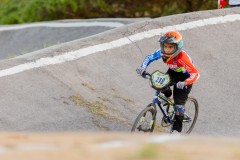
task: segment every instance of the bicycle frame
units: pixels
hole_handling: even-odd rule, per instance
[[[161,111],[165,119],[167,119],[169,123],[173,123],[172,122],[171,118],[167,115],[159,99],[161,99],[167,103],[169,105],[175,106],[174,105],[174,103],[168,99],[168,98],[163,95],[160,94],[160,91],[157,90],[155,94],[153,99],[152,104],[154,107],[154,108],[157,113],[156,104],[157,104]],[[154,116],[155,118],[156,114],[155,112]]]
[[[147,107],[143,109],[139,115],[137,117],[134,123],[131,131],[133,132],[137,129],[139,131],[149,132],[153,132],[156,121],[157,111],[157,105],[161,111],[163,116],[162,119],[161,123],[162,127],[171,127],[170,129],[170,133],[174,132],[173,131],[174,123],[176,121],[175,116],[177,109],[174,102],[163,94],[160,92],[164,89],[173,85],[177,84],[174,82],[169,81],[169,80],[168,76],[163,73],[159,71],[156,71],[152,74],[147,73],[149,72],[144,72],[142,75],[143,78],[149,79],[151,83],[151,87],[155,89],[157,91],[156,92],[153,99],[151,103],[147,105]],[[193,103],[194,112],[193,119],[191,118],[193,117],[188,116],[186,112],[184,114],[183,121],[181,122],[186,122],[190,124],[184,127],[188,127],[188,129],[185,133],[190,133],[195,125],[198,113],[198,104],[196,99],[194,98],[188,98],[187,102],[188,101]],[[151,120],[147,120],[145,121],[146,116],[149,111],[151,115]],[[164,79],[166,79],[166,83],[165,81]],[[191,123],[188,122],[193,122]],[[140,124],[139,126],[137,125]]]

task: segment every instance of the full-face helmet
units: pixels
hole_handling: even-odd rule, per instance
[[[160,45],[162,56],[162,58],[165,63],[176,57],[180,52],[182,50],[183,44],[182,36],[179,32],[175,31],[170,31],[166,32],[163,36],[160,37],[159,43],[160,41]],[[164,49],[164,45],[165,43],[169,44],[173,44],[174,45],[174,49],[173,52],[169,53],[165,53]]]

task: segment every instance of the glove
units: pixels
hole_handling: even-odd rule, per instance
[[[146,69],[142,67],[138,67],[136,70],[137,74],[142,75],[143,73]]]
[[[176,85],[177,88],[180,89],[184,89],[186,87],[186,83],[184,82],[178,82]]]

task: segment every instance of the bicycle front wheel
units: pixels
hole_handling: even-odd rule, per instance
[[[155,124],[156,118],[156,111],[154,107],[151,104],[149,105],[143,110],[141,112],[136,119],[132,127],[131,132],[153,132]]]
[[[182,133],[188,134],[192,131],[194,127],[198,116],[198,112],[199,108],[198,109],[198,104],[197,100],[193,97],[189,97],[185,105],[185,111],[184,118],[183,122]]]

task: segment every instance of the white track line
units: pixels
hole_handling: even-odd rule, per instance
[[[42,58],[37,60],[33,62],[26,63],[9,68],[8,69],[0,70],[0,77],[8,76],[35,68],[43,67],[45,66],[57,64],[65,62],[70,61],[76,60],[82,57],[102,51],[124,46],[125,45],[142,40],[146,38],[150,38],[156,36],[157,36],[167,31],[172,30],[176,30],[180,31],[185,30],[202,27],[211,25],[220,24],[231,22],[238,21],[240,20],[240,14],[232,14],[234,15],[229,15],[210,18],[180,24],[171,26],[167,26],[163,28],[155,29],[139,33],[136,34],[128,37],[121,38],[117,40],[88,47],[74,51],[64,53],[64,54],[52,57]]]
[[[125,24],[118,22],[96,22],[92,21],[94,22],[74,22],[56,23],[52,22],[46,23],[35,23],[31,24],[17,25],[6,26],[4,25],[0,26],[0,31],[6,31],[17,30],[29,28],[45,27],[58,28],[76,27],[108,27],[112,28],[121,27],[125,25]]]

